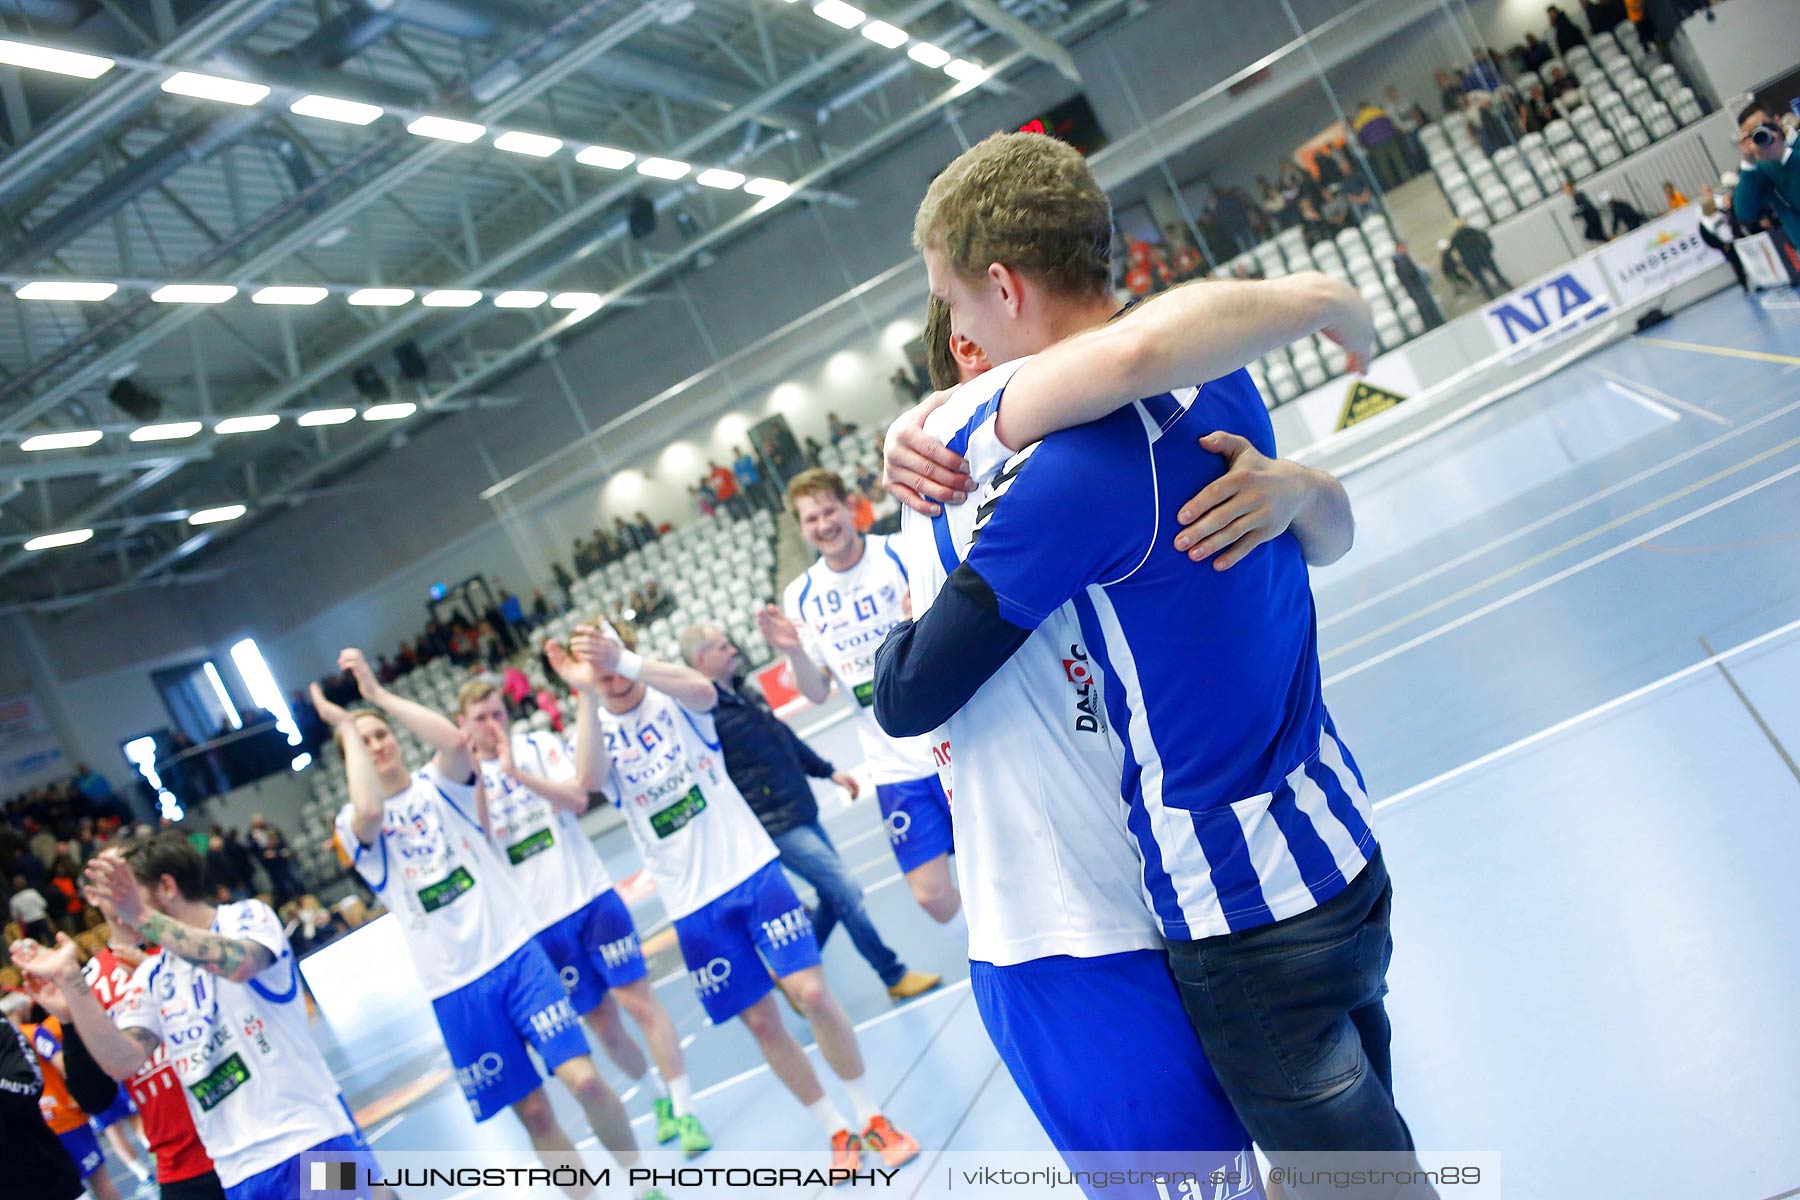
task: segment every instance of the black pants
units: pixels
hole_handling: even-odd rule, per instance
[[[1477,285],[1488,299],[1492,299],[1511,290],[1512,286],[1504,277],[1491,257],[1472,259],[1465,257],[1465,265],[1473,276]],[[1490,275],[1498,288],[1491,288],[1487,280]]]
[[[1171,967],[1185,1008],[1216,1075],[1253,1140],[1279,1165],[1286,1155],[1324,1153],[1358,1157],[1354,1166],[1411,1170],[1413,1140],[1393,1098],[1385,981],[1393,946],[1389,926],[1393,889],[1378,850],[1355,879],[1328,901],[1307,912],[1242,932],[1168,944]],[[1384,1185],[1370,1189],[1335,1192],[1288,1188],[1292,1196],[1425,1197],[1435,1195],[1429,1187]]]
[[[225,1200],[225,1193],[217,1174],[210,1172],[185,1180],[159,1184],[162,1200]]]

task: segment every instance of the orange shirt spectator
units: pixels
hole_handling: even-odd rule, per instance
[[[871,502],[861,493],[852,493],[849,504],[855,529],[860,533],[866,533],[874,526],[875,518]]]
[[[47,1017],[45,1021],[35,1025],[27,1023],[20,1027],[40,1059],[44,1086],[39,1099],[39,1107],[52,1131],[60,1135],[87,1126],[87,1115],[70,1096],[61,1071],[55,1061],[62,1053],[62,1027],[56,1017]]]
[[[709,480],[716,497],[721,502],[734,498],[739,490],[737,481],[731,470],[722,466],[714,466],[709,475]]]

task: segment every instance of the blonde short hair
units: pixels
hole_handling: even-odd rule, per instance
[[[498,692],[498,687],[487,679],[470,679],[459,688],[457,695],[457,714],[461,715],[471,705],[479,702]]]
[[[358,705],[347,710],[348,720],[332,728],[332,740],[340,756],[345,753],[344,732],[345,728],[353,728],[356,720],[361,717],[367,716],[376,718],[391,729],[392,727],[384,712],[377,708],[366,705]]]
[[[789,512],[798,520],[797,504],[799,500],[808,496],[828,494],[847,504],[849,500],[849,491],[842,478],[835,472],[822,468],[812,468],[798,474],[789,483],[785,494]]]
[[[931,183],[915,217],[914,248],[937,252],[963,278],[977,278],[993,263],[1004,264],[1061,294],[1087,296],[1103,291],[1111,283],[1113,227],[1111,204],[1082,155],[1066,142],[1041,134],[1002,133],[989,136],[959,156]]]

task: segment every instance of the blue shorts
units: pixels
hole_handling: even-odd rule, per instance
[[[526,1052],[527,1043],[537,1052],[549,1070],[590,1051],[578,1017],[547,955],[537,941],[529,941],[482,977],[431,1003],[458,1079],[475,1120],[482,1123],[540,1088],[542,1079]]]
[[[227,1200],[304,1200],[311,1197],[362,1197],[368,1200],[372,1193],[366,1184],[367,1173],[379,1171],[375,1158],[359,1127],[351,1133],[331,1138],[292,1158],[224,1189]]]
[[[615,890],[610,888],[579,909],[538,933],[536,937],[557,972],[573,1008],[579,1015],[591,1011],[603,1001],[607,991],[645,977],[647,970],[633,921],[626,906]]]
[[[1186,1160],[1201,1153],[1208,1168],[1238,1174],[1242,1187],[1222,1186],[1218,1197],[1261,1196],[1250,1154],[1250,1139],[1217,1080],[1190,1024],[1163,952],[1143,950],[1092,958],[1055,956],[1007,966],[971,962],[971,988],[985,1028],[1036,1118],[1072,1168],[1125,1167],[1127,1152],[1177,1152]]]
[[[953,850],[953,839],[949,801],[936,774],[924,778],[896,783],[876,785],[876,794],[891,846],[902,871],[909,871]]]
[[[821,963],[809,916],[776,860],[772,860],[747,879],[697,911],[673,921],[690,980],[712,1024],[719,1025],[740,1013],[773,990],[769,970],[780,978]]]
[[[132,1102],[127,1088],[121,1085],[114,1101],[104,1111],[90,1116],[90,1122],[96,1130],[102,1131],[136,1114],[135,1106]]]
[[[104,1165],[104,1157],[95,1132],[89,1125],[85,1124],[57,1135],[65,1150],[77,1165],[83,1180],[92,1175]]]

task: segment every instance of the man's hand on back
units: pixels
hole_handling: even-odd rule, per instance
[[[1215,432],[1201,439],[1202,447],[1226,459],[1227,471],[1180,509],[1177,518],[1183,526],[1173,545],[1198,563],[1212,556],[1214,569],[1222,571],[1238,563],[1256,547],[1285,533],[1313,497],[1315,473],[1306,467],[1262,455],[1249,441],[1235,434]]]
[[[900,503],[926,516],[936,516],[940,503],[960,504],[973,489],[973,480],[967,475],[967,460],[924,432],[924,420],[946,401],[951,392],[940,391],[933,393],[898,417],[889,427],[884,444],[883,486]]]

